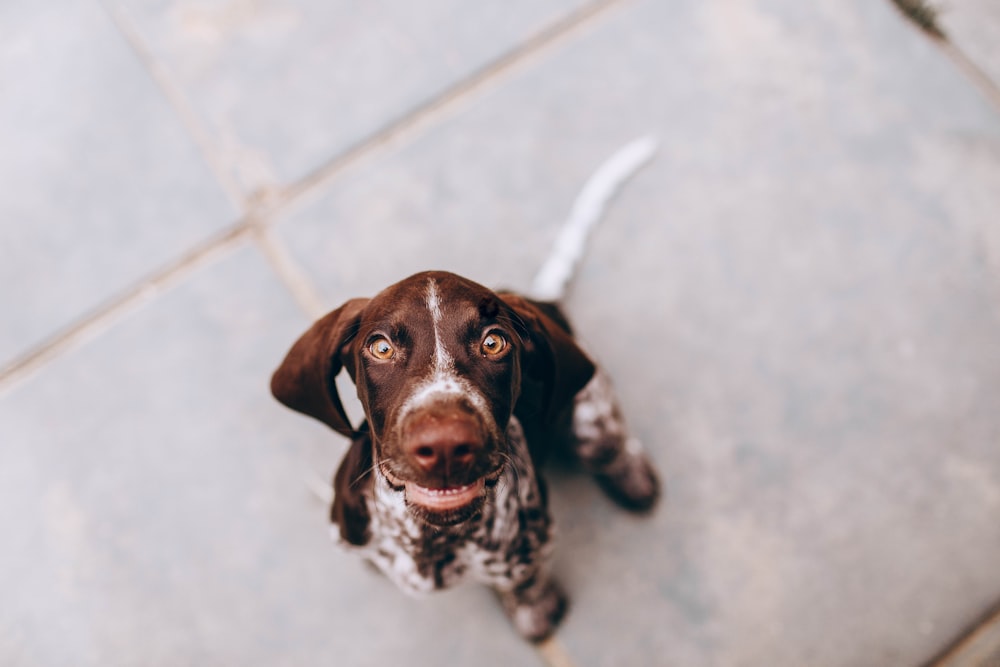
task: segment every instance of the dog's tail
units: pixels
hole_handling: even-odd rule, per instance
[[[629,143],[606,160],[588,180],[574,202],[570,215],[562,227],[550,255],[537,274],[529,293],[533,298],[543,301],[558,301],[564,297],[577,267],[584,254],[588,237],[595,224],[602,216],[608,203],[624,183],[652,158],[657,148],[657,142],[652,136],[646,136]]]

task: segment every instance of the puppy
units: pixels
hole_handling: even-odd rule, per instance
[[[557,305],[491,289],[449,272],[425,272],[406,278],[369,299],[352,299],[319,320],[295,343],[272,378],[271,391],[282,404],[317,419],[352,441],[336,473],[331,514],[336,540],[369,561],[407,593],[422,594],[474,579],[493,588],[516,629],[527,639],[538,642],[553,632],[566,610],[566,598],[550,576],[552,524],[540,469],[547,456],[562,448],[582,463],[614,500],[632,511],[651,510],[659,495],[658,475],[636,441],[629,436],[608,379],[574,340],[568,322]],[[346,416],[333,378],[344,368],[355,384],[366,419],[356,430]]]

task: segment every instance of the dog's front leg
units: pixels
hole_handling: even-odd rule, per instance
[[[506,613],[518,632],[525,638],[534,642],[542,641],[553,633],[564,616],[568,606],[565,594],[546,572],[538,571],[526,580],[508,589],[496,588],[497,594]]]

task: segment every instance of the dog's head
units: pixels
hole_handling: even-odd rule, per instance
[[[361,493],[373,477],[404,497],[408,509],[425,522],[440,525],[460,523],[479,512],[488,488],[497,481],[505,463],[506,429],[514,411],[544,418],[563,411],[593,374],[594,366],[544,306],[513,295],[495,293],[469,280],[444,272],[419,273],[386,289],[371,299],[353,299],[316,322],[294,345],[272,378],[272,392],[284,405],[318,419],[354,440],[335,480],[334,518],[346,540],[359,545],[367,540],[367,515]],[[351,427],[333,380],[343,367],[353,379],[368,422],[358,432]],[[522,390],[523,384],[531,384],[530,398]]]

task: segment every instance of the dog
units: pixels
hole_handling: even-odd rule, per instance
[[[549,576],[552,527],[540,467],[557,446],[567,447],[621,506],[641,512],[651,509],[659,494],[658,476],[649,459],[628,433],[608,378],[574,341],[568,322],[557,305],[489,289],[449,272],[424,272],[392,285],[371,299],[352,299],[318,321],[296,342],[272,378],[272,394],[286,406],[320,420],[353,441],[334,478],[335,497],[330,514],[339,540],[360,553],[406,592],[421,593],[447,588],[469,577],[494,587],[516,629],[529,640],[539,641],[552,634],[566,608],[565,597]],[[356,431],[348,421],[333,379],[343,367],[353,380],[367,419]]]
[[[567,597],[551,577],[552,525],[541,467],[554,452],[568,452],[593,474],[607,494],[626,509],[642,513],[652,509],[661,493],[658,473],[636,439],[630,437],[608,377],[574,339],[570,324],[557,302],[492,290],[454,273],[431,271],[407,277],[370,298],[353,298],[315,322],[294,344],[271,379],[271,392],[283,405],[317,419],[352,441],[332,481],[335,492],[330,514],[335,540],[362,556],[406,592],[420,595],[473,579],[494,588],[515,629],[528,640],[541,641],[553,633],[567,609]],[[353,381],[366,418],[356,430],[349,422],[333,379],[343,368]],[[557,251],[546,284],[564,285],[581,251],[578,246],[568,259]],[[618,159],[618,180],[635,168],[637,153],[630,164]],[[566,238],[580,240],[580,229],[570,222]],[[614,189],[604,182],[596,180],[606,194]],[[558,295],[560,288],[533,291]]]

